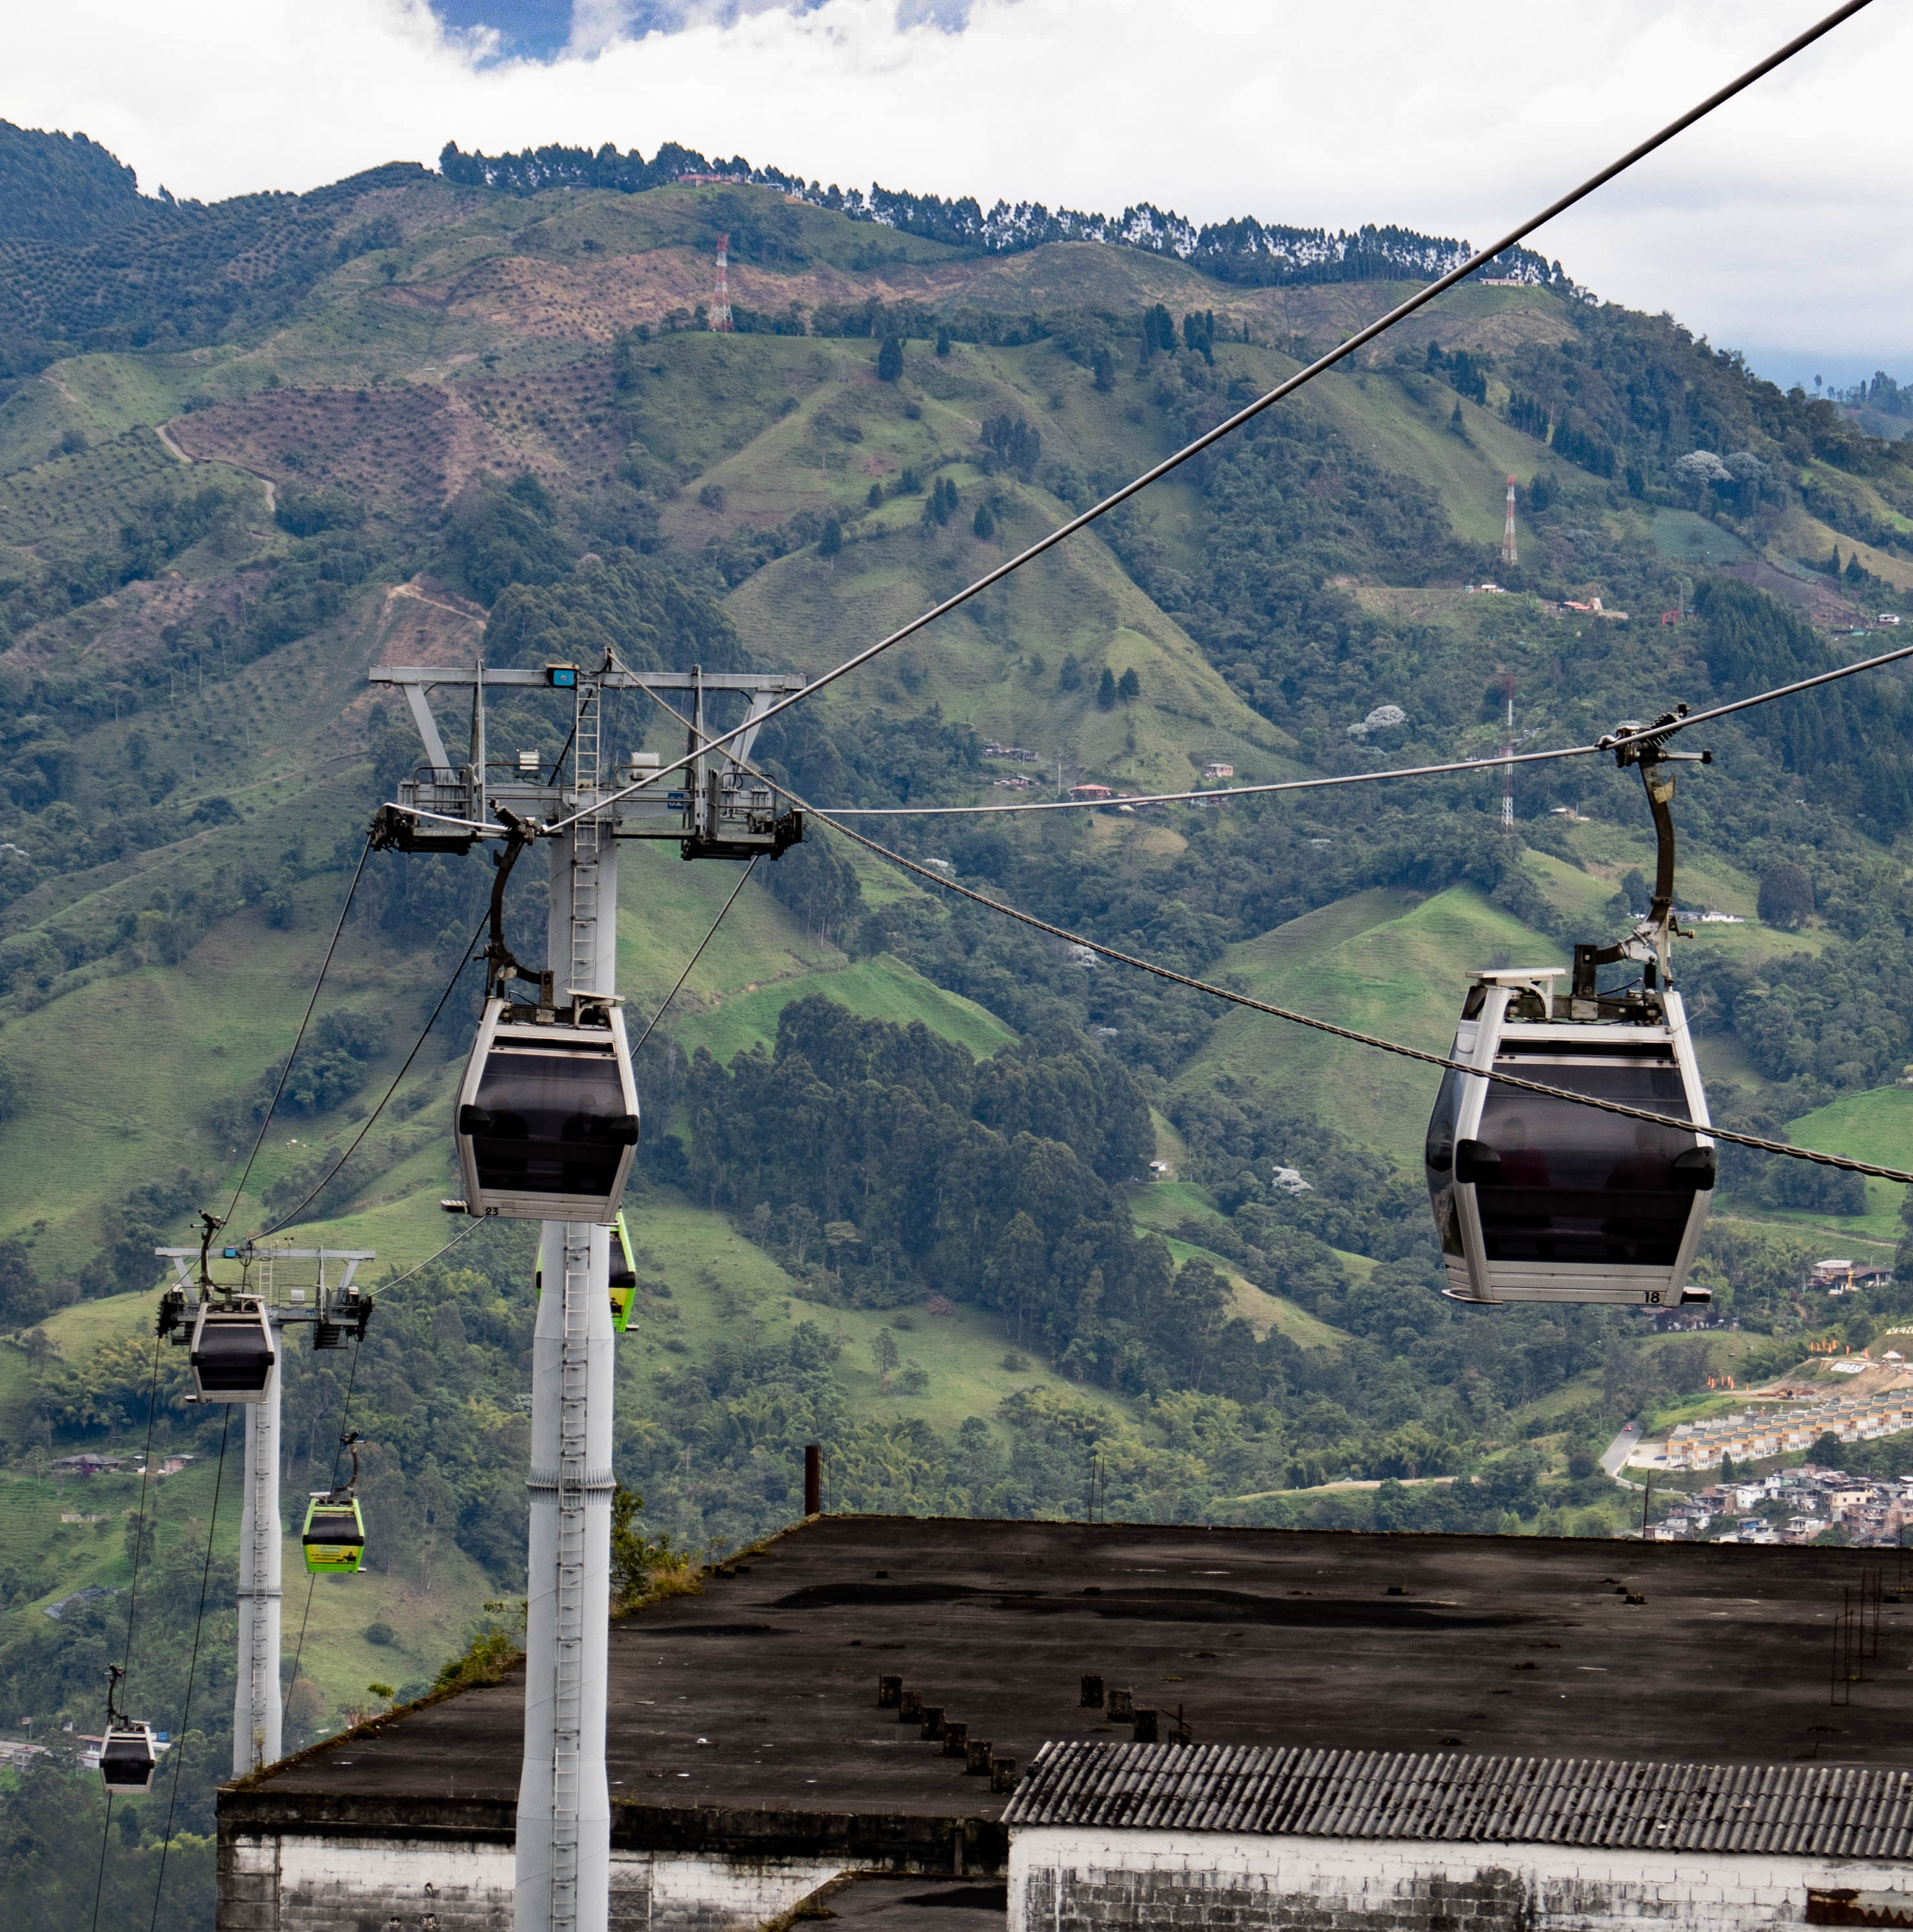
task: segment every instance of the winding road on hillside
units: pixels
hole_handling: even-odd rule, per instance
[[[1640,1423],[1631,1420],[1620,1430],[1599,1459],[1601,1468],[1610,1478],[1618,1482],[1624,1480],[1620,1473],[1629,1456],[1643,1440]]]
[[[277,514],[277,489],[274,481],[263,473],[222,458],[227,466],[251,476],[263,484],[268,516]],[[179,446],[168,433],[168,424],[155,424],[154,433],[164,446],[183,465],[191,466],[197,460]]]

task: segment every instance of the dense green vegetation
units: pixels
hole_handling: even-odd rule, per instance
[[[236,1185],[263,1126],[238,1219],[299,1213],[301,1233],[377,1248],[389,1276],[446,1239],[444,1111],[475,1010],[473,973],[401,1078],[484,910],[489,868],[474,857],[374,855],[315,1015],[287,1067],[316,962],[330,942],[371,810],[419,763],[417,735],[377,662],[793,670],[812,676],[1219,419],[1389,292],[1370,284],[1446,266],[1458,244],[858,195],[671,148],[449,152],[304,196],[254,196],[218,208],[146,198],[110,155],[79,140],[0,128],[0,1696],[42,1721],[101,1708],[100,1672],[124,1639],[135,1486],[92,1478],[101,1500],[61,1521],[62,1452],[138,1446],[154,1394],[159,1438],[198,1460],[150,1498],[136,1682],[155,1721],[183,1726],[177,1667],[211,1577],[181,1800],[181,1899],[206,1884],[211,1780],[227,1761],[231,1493],[212,1504],[222,1420],[188,1408],[135,1302],[154,1281],[152,1252]],[[803,1450],[824,1449],[832,1508],[1071,1515],[1084,1507],[1093,1459],[1112,1516],[1614,1535],[1630,1501],[1593,1460],[1621,1419],[1779,1370],[1811,1333],[1859,1342],[1905,1318],[1908,1291],[1807,1294],[1818,1253],[1892,1239],[1896,1198],[1842,1176],[1730,1154],[1698,1276],[1737,1329],[1660,1336],[1632,1316],[1512,1309],[1485,1318],[1442,1300],[1413,1142],[1427,1095],[1399,1068],[1147,978],[944,899],[813,822],[802,845],[759,868],[638,1063],[646,1133],[628,1205],[638,1240],[638,1322],[620,1346],[617,1462],[630,1546],[704,1552],[761,1535],[794,1512]],[[1585,300],[1557,268],[1462,291],[1020,579],[776,722],[757,756],[819,806],[1006,801],[1093,778],[1122,791],[1183,790],[1222,763],[1239,782],[1493,755],[1507,677],[1524,749],[1811,675],[1862,648],[1828,634],[1913,596],[1913,501],[1901,446],[1869,438],[1843,406],[1764,386],[1665,320]],[[1467,972],[1558,956],[1643,903],[1653,868],[1638,782],[1593,759],[1524,770],[1515,836],[1499,830],[1499,776],[1234,801],[1228,809],[896,821],[878,835],[934,870],[1126,951],[1443,1048]],[[1913,1130],[1893,1102],[1913,1053],[1905,683],[1896,674],[1708,728],[1712,769],[1682,773],[1682,903],[1734,911],[1679,956],[1717,1115],[1913,1165]],[[317,1597],[298,1681],[287,1684],[293,1732],[333,1726],[372,1694],[422,1690],[521,1580],[529,1231],[488,1226],[382,1296],[358,1360],[289,1358],[288,1484],[328,1480],[348,1380],[361,1435],[371,1568]],[[623,848],[620,981],[636,1030],[662,1004],[736,880]],[[43,1763],[0,1794],[0,1820],[22,1870],[89,1871],[90,1789]],[[572,714],[558,695],[494,691],[494,758],[562,766]],[[681,275],[727,230],[733,259],[772,290],[715,337],[682,300]],[[137,1910],[157,1857],[154,1807],[109,1836],[109,1908]],[[682,745],[680,728],[638,694],[608,719],[608,756]],[[512,875],[507,934],[539,956],[543,868]],[[1522,564],[1498,559],[1503,478],[1519,477]],[[896,298],[865,274],[936,265],[939,292]],[[463,705],[440,694],[438,723],[455,758]]]

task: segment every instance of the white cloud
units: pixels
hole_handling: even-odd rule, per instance
[[[853,0],[791,8],[674,6],[682,31],[632,38],[630,0],[590,0],[577,40],[597,50],[542,64],[494,59],[467,38],[446,37],[419,0],[203,0],[158,9],[143,0],[74,0],[14,16],[0,112],[24,124],[84,129],[139,169],[143,184],[207,199],[263,187],[308,188],[390,158],[431,160],[446,138],[493,150],[552,140],[654,148],[667,138],[830,179],[1109,210],[1144,199],[1203,219],[1245,212],[1299,224],[1389,222],[1484,242],[1801,28],[1810,14],[1781,0],[1611,0],[1602,7],[1378,0],[1347,13],[1284,0],[1219,0],[1181,8],[1152,0],[973,0],[969,7]],[[1720,343],[1754,341],[1904,358],[1913,349],[1903,293],[1913,250],[1906,213],[1913,138],[1896,79],[1913,54],[1913,19],[1883,6],[1869,10],[1588,206],[1554,224],[1534,244],[1607,296],[1678,315]]]

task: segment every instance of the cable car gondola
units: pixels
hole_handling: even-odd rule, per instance
[[[617,1244],[617,1251],[612,1258],[608,1279],[609,1298],[614,1333],[622,1334],[627,1330],[636,1288],[635,1265],[625,1214],[621,1210],[609,1227]],[[534,1271],[534,1297],[542,1300],[542,1257]]]
[[[157,1743],[151,1725],[122,1716],[116,1708],[115,1693],[124,1672],[119,1666],[109,1666],[109,1706],[106,1730],[100,1746],[98,1766],[104,1786],[109,1792],[150,1790],[157,1761]]]
[[[516,1006],[496,995],[488,1000],[460,1094],[457,1119],[458,1148],[468,1212],[473,1215],[608,1224],[615,1216],[632,1161],[639,1130],[638,1105],[622,1016],[615,1005],[582,1000],[563,1018],[551,1008]]]
[[[614,1332],[626,1332],[636,1287],[635,1268],[626,1216],[620,1210],[611,1226],[617,1243],[617,1252],[611,1258],[608,1282]]]
[[[262,1300],[242,1296],[221,1302],[209,1295],[200,1303],[188,1358],[198,1400],[206,1403],[257,1402],[266,1400],[276,1362],[276,1346]]]
[[[1480,1304],[1530,1300],[1665,1307],[1710,1298],[1686,1286],[1716,1172],[1706,1100],[1680,994],[1673,989],[1667,952],[1674,926],[1673,776],[1659,768],[1676,758],[1705,761],[1705,754],[1675,753],[1632,724],[1617,730],[1634,741],[1617,749],[1620,763],[1641,764],[1659,840],[1653,904],[1626,939],[1612,946],[1576,946],[1573,968],[1482,972],[1467,992],[1450,1058],[1478,1071],[1445,1072],[1426,1136],[1426,1176],[1452,1299]],[[1661,1126],[1482,1078],[1492,1071],[1560,1090],[1641,1108],[1688,1125]],[[1639,983],[1622,991],[1598,991],[1598,968],[1626,959],[1641,965]]]
[[[349,1490],[311,1494],[301,1538],[305,1568],[312,1574],[352,1574],[360,1569],[366,1539],[361,1508],[355,1495]]]
[[[352,1453],[353,1476],[345,1486],[311,1494],[301,1538],[305,1565],[309,1574],[351,1574],[360,1570],[366,1540],[362,1510],[356,1494],[358,1468],[355,1435],[347,1435],[341,1443]]]

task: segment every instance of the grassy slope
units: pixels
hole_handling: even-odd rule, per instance
[[[1230,949],[1224,963],[1258,998],[1425,1050],[1445,1052],[1450,1043],[1468,973],[1503,951],[1514,964],[1560,964],[1559,945],[1536,935],[1467,889],[1455,889],[1416,904],[1405,894],[1365,892]],[[1431,1069],[1295,1029],[1263,1016],[1238,1010],[1225,1018],[1177,1084],[1197,1090],[1226,1074],[1281,1104],[1309,1111],[1407,1167],[1419,1160],[1422,1132],[1439,1076]],[[1297,1163],[1307,1168],[1307,1149],[1295,1150]]]
[[[1224,1228],[1227,1223],[1203,1189],[1190,1183],[1167,1180],[1129,1190],[1131,1221],[1137,1228],[1161,1232],[1178,1264],[1200,1255],[1228,1278],[1235,1290],[1235,1312],[1249,1321],[1260,1338],[1272,1326],[1304,1348],[1329,1346],[1346,1337],[1288,1300],[1263,1290],[1216,1250],[1178,1237],[1174,1232],[1192,1222]],[[1341,1258],[1358,1274],[1374,1266],[1366,1257],[1344,1256]]]

